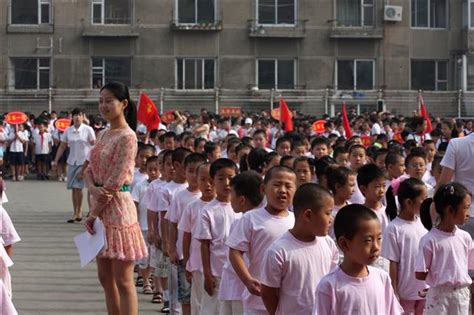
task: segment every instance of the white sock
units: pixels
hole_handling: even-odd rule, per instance
[[[168,290],[164,290],[163,295],[163,297],[165,301],[169,301],[169,294]]]

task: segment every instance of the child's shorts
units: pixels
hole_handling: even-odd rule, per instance
[[[24,152],[10,152],[9,155],[9,161],[11,165],[24,165],[25,163],[25,157]]]
[[[150,245],[147,240],[147,231],[143,231],[142,229],[142,234],[144,239],[147,246],[148,251],[149,255],[141,259],[136,262],[138,265],[140,269],[147,269],[150,265],[150,260],[152,253],[152,249]]]
[[[443,287],[433,287],[429,288],[426,299],[424,314],[430,315],[451,314],[469,314],[470,294],[469,286],[459,287],[441,286]]]
[[[37,162],[41,162],[48,163],[49,159],[49,155],[47,154],[36,154],[35,157],[35,161]]]
[[[178,276],[178,301],[182,304],[188,304],[188,306],[191,302],[191,286],[189,282],[187,281],[186,276],[186,272],[184,262],[182,259],[177,266]]]
[[[160,249],[156,249],[156,267],[154,273],[155,276],[161,278],[167,278],[169,273],[169,266],[170,264],[169,257],[164,256],[161,250]]]

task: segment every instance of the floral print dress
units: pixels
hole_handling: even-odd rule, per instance
[[[114,191],[119,191],[123,185],[131,185],[133,178],[134,163],[137,151],[137,139],[134,131],[127,127],[122,129],[106,130],[99,135],[98,141],[92,149],[90,157],[90,164],[87,170],[88,174],[93,180],[96,185]],[[105,207],[99,216],[105,227],[108,248],[97,257],[129,261],[140,260],[148,255],[146,245],[141,232],[137,217],[137,211],[130,192],[117,192],[113,198]],[[91,212],[93,213],[98,204],[92,196],[91,201]]]

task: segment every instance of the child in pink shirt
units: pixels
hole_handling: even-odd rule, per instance
[[[231,159],[221,158],[216,160],[211,164],[210,171],[210,176],[216,191],[216,198],[202,209],[196,232],[194,237],[201,242],[201,255],[204,278],[204,286],[205,292],[202,297],[201,304],[201,314],[219,314],[220,303],[217,297],[219,293],[219,288],[223,267],[227,259],[228,249],[225,243],[228,237],[232,223],[242,216],[234,212],[230,204],[230,181],[236,175],[238,170],[236,165]]]
[[[395,294],[397,295],[402,306],[405,314],[410,314],[421,315],[426,301],[419,296],[419,292],[423,291],[428,287],[424,281],[417,280],[413,276],[415,269],[415,261],[418,254],[420,239],[428,232],[424,227],[419,217],[421,204],[427,197],[427,189],[423,182],[415,178],[411,178],[403,181],[400,185],[397,192],[397,196],[400,206],[400,214],[394,220],[390,222],[383,235],[382,250],[381,255],[390,261],[390,275]],[[397,213],[397,207],[393,199],[387,199],[387,211]]]
[[[197,170],[197,177],[198,187],[201,193],[201,198],[188,205],[185,209],[178,225],[178,230],[183,231],[183,253],[184,263],[186,267],[186,276],[189,283],[192,283],[191,290],[191,314],[201,314],[201,301],[204,290],[202,267],[200,242],[193,236],[195,235],[201,211],[211,201],[215,198],[215,189],[211,182],[210,173],[210,163],[204,163],[199,166]]]
[[[293,226],[295,221],[293,213],[288,211],[296,189],[296,175],[292,169],[285,166],[275,166],[266,173],[264,181],[264,189],[267,201],[267,206],[246,213],[238,222],[229,237],[227,243],[230,248],[229,258],[235,271],[247,289],[243,294],[244,314],[267,314],[265,307],[261,298],[261,272],[263,264],[263,256],[266,250],[289,229]],[[244,258],[244,253],[248,254],[248,268]]]
[[[261,280],[262,284],[262,298],[267,310],[271,314],[286,314],[301,315],[310,314],[314,305],[316,288],[321,278],[327,274],[335,268],[339,259],[339,255],[336,245],[328,234],[332,219],[331,215],[334,203],[331,193],[323,187],[313,183],[307,183],[299,187],[294,196],[293,203],[296,220],[294,227],[288,231],[269,248],[264,257]]]
[[[251,210],[259,207],[263,199],[263,195],[260,190],[262,182],[261,176],[254,171],[246,171],[233,178],[231,182],[231,204],[235,213],[246,213]],[[221,301],[219,315],[240,315],[243,311],[242,295],[245,290],[245,287],[235,272],[229,260],[227,260],[223,268],[221,281],[218,299]],[[231,225],[230,233],[232,233],[236,225],[240,219]]]
[[[457,314],[469,314],[470,292],[469,288],[472,282],[467,270],[474,270],[474,257],[473,242],[470,235],[456,226],[466,223],[470,216],[471,194],[466,187],[458,183],[450,183],[439,188],[434,197],[435,208],[440,217],[440,223],[429,231],[421,240],[419,253],[417,257],[415,266],[416,278],[420,280],[425,280],[430,287],[427,294],[425,308],[425,314]]]
[[[389,275],[382,270],[369,266],[375,262],[379,256],[382,233],[380,223],[375,212],[360,204],[351,204],[341,209],[335,217],[334,228],[338,246],[344,251],[344,259],[341,265],[321,280],[317,288],[313,314],[322,315],[371,314],[386,314],[395,315],[403,313],[394,293]]]
[[[354,172],[358,172],[361,167],[367,163],[367,153],[365,147],[361,144],[353,144],[349,149],[349,157],[350,167]],[[365,198],[360,190],[357,182],[354,188],[354,192],[350,200],[350,203],[354,203],[363,204],[365,200]]]

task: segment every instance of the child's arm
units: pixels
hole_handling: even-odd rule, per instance
[[[170,262],[177,265],[179,261],[179,258],[177,254],[176,244],[177,240],[177,223],[176,223],[169,221],[170,222],[169,229],[169,250]]]
[[[395,294],[397,298],[398,299],[399,299],[397,286],[398,280],[398,267],[399,263],[398,262],[392,261],[390,259],[390,264],[389,273],[391,280],[391,284],[393,288]]]
[[[415,272],[416,279],[419,280],[423,281],[426,280],[428,273],[429,272]]]
[[[190,248],[192,237],[191,233],[185,232],[183,234],[183,239],[182,243],[183,249],[183,256],[184,266],[186,266],[190,256]],[[186,269],[186,277],[189,283],[191,283],[191,281],[192,277],[189,277],[188,272]]]
[[[203,268],[204,280],[204,288],[209,295],[213,296],[215,286],[216,286],[214,277],[212,275],[210,259],[210,244],[211,240],[200,240],[201,242],[201,255]]]
[[[258,280],[253,278],[248,269],[243,258],[243,252],[237,250],[232,248],[230,248],[229,254],[229,258],[232,265],[236,273],[245,286],[246,286],[250,293],[261,297],[261,285]]]
[[[262,284],[261,287],[261,294],[263,302],[268,312],[272,315],[276,313],[278,307],[279,301],[279,288],[273,288]]]
[[[12,258],[13,256],[13,246],[11,245],[7,245],[9,246],[4,246],[5,249],[9,257]]]
[[[168,224],[169,226],[169,222],[165,217],[167,211],[162,211],[160,212],[159,213],[159,221],[161,232],[162,240],[161,244],[162,250],[164,256],[169,257],[169,253],[168,249],[169,239],[168,235],[169,231]]]
[[[147,216],[148,232],[147,237],[148,241],[150,244],[154,244],[156,248],[160,248],[158,240],[158,233],[157,229],[158,225],[158,213],[153,211],[149,209],[147,209]]]

